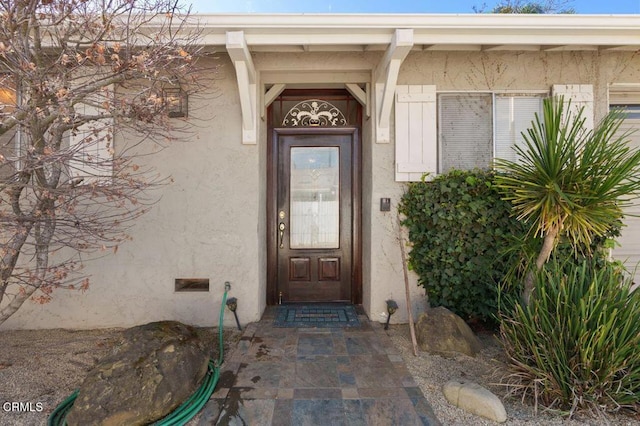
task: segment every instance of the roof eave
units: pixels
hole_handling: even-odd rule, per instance
[[[448,46],[458,51],[462,45],[472,50],[485,50],[486,45],[497,51],[503,45],[505,50],[553,50],[557,47],[563,50],[595,50],[600,49],[635,50],[640,49],[640,15],[514,15],[492,14],[328,14],[199,14],[191,16],[191,23],[202,31],[204,45],[223,48],[227,31],[243,31],[250,50],[260,51],[323,50],[376,50],[390,43],[396,29],[413,29],[416,47],[426,50],[447,50]]]

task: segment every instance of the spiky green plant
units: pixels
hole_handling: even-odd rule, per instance
[[[518,218],[531,226],[530,235],[543,237],[543,243],[535,263],[536,269],[540,270],[548,259],[560,236],[565,236],[575,248],[590,247],[593,239],[606,234],[622,220],[624,207],[630,204],[640,189],[640,151],[632,149],[628,143],[628,133],[618,131],[624,117],[619,111],[613,111],[606,115],[593,131],[585,130],[583,109],[571,114],[562,97],[545,99],[543,106],[543,117],[536,115],[531,127],[523,135],[525,142],[524,146],[516,146],[517,161],[496,159],[496,167],[501,173],[496,176],[496,184],[506,200],[510,201]],[[533,274],[528,273],[524,285],[524,301],[528,301],[533,290]]]
[[[553,256],[551,261],[536,273],[537,289],[528,305],[518,304],[512,312],[504,317],[501,326],[502,341],[510,363],[510,372],[505,380],[512,392],[533,398],[536,404],[564,411],[570,415],[577,409],[616,411],[622,408],[638,409],[640,401],[640,291],[630,291],[631,281],[624,276],[621,269],[612,264],[601,265],[594,259],[586,258],[581,262],[556,260]]]

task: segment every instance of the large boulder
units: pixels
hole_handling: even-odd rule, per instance
[[[481,344],[464,320],[444,307],[437,307],[428,310],[420,315],[416,324],[416,332],[418,344],[421,350],[432,353],[449,355],[453,353],[462,353],[470,356],[474,356],[481,350]]]
[[[84,381],[73,407],[67,417],[67,422],[70,426],[77,425],[138,425],[147,424],[162,418],[172,411],[195,391],[206,373],[209,359],[205,347],[194,328],[174,321],[164,321],[151,323],[126,330],[121,343],[90,372]]]

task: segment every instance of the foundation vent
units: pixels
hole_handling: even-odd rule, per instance
[[[209,278],[175,278],[175,292],[209,292]]]

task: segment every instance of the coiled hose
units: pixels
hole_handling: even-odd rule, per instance
[[[210,359],[207,372],[199,388],[185,401],[172,412],[160,420],[151,424],[153,426],[176,426],[183,425],[195,416],[204,406],[212,394],[216,386],[220,376],[220,367],[224,359],[223,348],[223,327],[224,313],[229,285],[225,282],[225,290],[220,311],[219,320],[219,357],[217,361]],[[47,424],[49,426],[67,426],[66,417],[73,405],[78,395],[79,390],[75,390],[72,394],[67,397],[52,413],[49,418]]]

